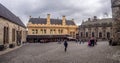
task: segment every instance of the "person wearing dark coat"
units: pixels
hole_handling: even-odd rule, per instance
[[[64,49],[66,53],[68,45],[67,41],[65,41],[64,44],[65,49]]]
[[[92,46],[96,45],[95,44],[95,40],[93,38],[91,41],[90,39],[91,45]]]
[[[112,45],[112,39],[109,40],[109,45]]]

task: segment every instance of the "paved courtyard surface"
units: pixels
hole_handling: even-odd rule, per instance
[[[69,43],[68,48],[68,50],[65,54],[64,49],[63,43],[61,44],[55,43],[57,42],[53,42],[51,43],[36,43],[26,44],[24,45],[20,48],[6,54],[0,56],[0,63],[120,63],[120,46],[116,46],[112,47],[113,46],[108,46],[108,43],[106,42],[98,42],[98,45],[94,47],[89,47],[88,48],[87,43],[83,44],[79,44],[74,42],[69,42],[68,45]]]

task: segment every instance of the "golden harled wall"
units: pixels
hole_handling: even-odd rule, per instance
[[[30,21],[27,25],[28,31],[28,35],[65,35],[69,35],[73,32],[75,33],[71,35],[72,37],[76,38],[76,33],[78,33],[77,27],[78,28],[76,25],[72,26],[74,25],[67,26],[69,25],[53,25],[49,24],[51,25],[45,24],[32,24]],[[38,33],[36,34],[31,33],[33,32],[32,29],[37,29],[38,31]],[[42,29],[46,29],[47,31],[45,34],[40,32],[41,30]],[[54,30],[55,28],[55,33],[53,33],[51,34],[50,31],[52,28]],[[58,32],[58,30],[63,30],[63,32],[61,33]]]

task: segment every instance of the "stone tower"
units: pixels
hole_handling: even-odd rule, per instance
[[[112,6],[112,14],[114,23],[113,24],[113,42],[116,42],[118,45],[120,42],[120,0],[111,0]]]

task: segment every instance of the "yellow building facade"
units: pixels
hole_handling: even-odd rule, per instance
[[[44,39],[44,40],[49,41],[56,41],[60,39],[61,40],[63,40],[69,36],[69,37],[76,38],[76,34],[78,33],[77,27],[78,28],[76,24],[75,25],[74,20],[66,20],[66,17],[64,16],[63,15],[62,19],[54,19],[50,18],[50,14],[47,14],[47,18],[32,18],[31,16],[27,25],[28,31],[28,38],[27,36],[28,41],[39,42]]]

